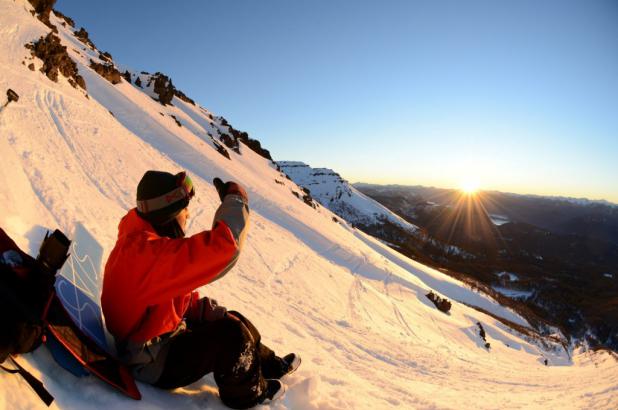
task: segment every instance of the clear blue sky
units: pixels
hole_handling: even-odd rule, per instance
[[[175,84],[198,102],[261,141],[277,160],[301,160],[313,166],[333,168],[351,181],[431,185],[456,188],[464,179],[477,179],[482,188],[523,193],[556,194],[618,201],[618,2],[614,0],[574,1],[343,1],[237,0],[197,1],[107,1],[59,0],[56,8],[75,19],[78,27],[85,26],[99,49],[110,52],[117,62],[138,70],[161,71],[171,76]]]

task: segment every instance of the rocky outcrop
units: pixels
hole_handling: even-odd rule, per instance
[[[84,79],[79,75],[76,63],[68,55],[66,47],[62,45],[59,38],[53,33],[49,33],[46,37],[41,37],[38,41],[26,45],[26,48],[30,49],[33,56],[40,58],[44,62],[40,70],[42,72],[53,81],[57,83],[59,71],[64,76],[68,78],[69,83],[74,87],[78,85],[85,90],[86,86]]]
[[[75,27],[75,23],[74,20],[57,10],[53,10],[53,13],[59,18],[63,19],[65,23],[63,23],[63,25],[68,24],[69,26],[74,28]]]
[[[74,32],[75,37],[77,38],[83,43],[89,46],[90,48],[94,50],[96,48],[93,42],[89,39],[89,35],[87,31],[82,27],[79,31]]]
[[[176,91],[170,78],[167,76],[159,72],[158,72],[151,76],[146,87],[150,87],[154,83],[154,93],[157,94],[158,98],[157,100],[163,105],[170,105]]]
[[[305,187],[301,187],[302,190],[304,194],[302,198],[305,204],[315,209],[317,208],[317,204],[314,200],[311,195],[310,190]]]
[[[122,77],[129,83],[133,82],[132,81],[131,77],[131,73],[127,70],[122,74]]]
[[[101,76],[113,84],[117,84],[121,82],[121,75],[119,71],[115,68],[113,64],[103,64],[95,62],[91,58],[90,63],[90,67]]]
[[[175,88],[174,95],[183,101],[195,106],[195,101],[190,98],[185,94],[181,91]]]
[[[56,1],[57,0],[28,0],[34,8],[34,11],[37,16],[37,18],[54,31],[58,32],[57,31],[56,27],[51,24],[50,19],[50,14]]]
[[[221,139],[229,147],[240,154],[239,141],[243,142],[249,148],[261,156],[271,161],[273,161],[269,151],[261,147],[261,144],[258,140],[252,139],[248,136],[248,133],[239,131],[233,128],[224,117],[218,117],[219,120],[222,126],[227,127],[230,135],[223,133]],[[227,142],[226,143],[224,137]]]
[[[226,146],[234,151],[239,154],[240,154],[238,139],[230,136],[230,135],[223,133],[222,133],[219,138],[221,142],[223,142]]]
[[[141,88],[142,88],[142,83],[140,78],[138,76],[135,81],[135,85]]]
[[[99,58],[104,61],[109,63],[113,61],[112,56],[109,52],[100,52],[99,54]]]

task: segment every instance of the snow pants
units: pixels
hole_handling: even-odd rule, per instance
[[[200,379],[212,371],[218,387],[221,400],[229,407],[239,409],[252,407],[260,402],[266,389],[265,375],[276,374],[278,359],[273,351],[261,343],[261,336],[253,324],[238,312],[230,312],[222,319],[213,321],[189,322],[187,331],[172,339],[162,375],[154,386],[165,389],[172,389],[188,385]]]

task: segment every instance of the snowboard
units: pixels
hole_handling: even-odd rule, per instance
[[[113,340],[106,331],[100,305],[100,297],[102,285],[101,266],[103,254],[103,248],[94,237],[81,223],[77,223],[69,257],[56,279],[55,286],[56,295],[52,300],[48,313],[48,337],[46,345],[57,363],[76,376],[80,377],[92,374],[133,399],[140,400],[141,396],[129,369],[116,358]]]

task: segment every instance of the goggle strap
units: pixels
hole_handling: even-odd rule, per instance
[[[137,201],[137,209],[142,213],[146,213],[156,211],[165,208],[174,203],[184,199],[190,199],[191,195],[187,193],[184,186],[181,186],[165,194],[151,199]]]

